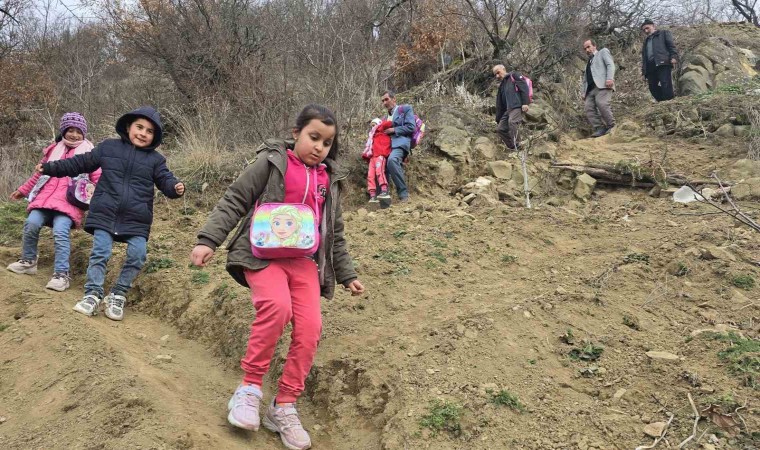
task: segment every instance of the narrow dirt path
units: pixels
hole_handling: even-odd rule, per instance
[[[120,449],[132,448],[163,449],[174,448],[283,449],[277,436],[263,429],[256,434],[236,429],[226,423],[226,402],[240,375],[226,368],[198,343],[179,337],[174,329],[151,317],[129,310],[125,322],[113,322],[101,315],[89,319],[70,310],[82,291],[78,285],[63,294],[45,290],[46,269],[36,276],[22,276],[3,270],[0,274],[0,414],[5,420],[0,426],[0,448],[9,449],[55,448]]]

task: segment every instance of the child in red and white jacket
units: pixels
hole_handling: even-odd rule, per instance
[[[387,160],[391,152],[391,137],[383,132],[392,126],[392,121],[388,120],[383,121],[378,118],[371,120],[372,127],[369,133],[368,139],[362,157],[369,162],[369,168],[367,178],[369,197],[370,195],[369,203],[376,203],[383,199],[390,199],[390,195],[388,192],[388,184],[386,176],[386,168]],[[380,193],[376,195],[378,183],[380,188]]]

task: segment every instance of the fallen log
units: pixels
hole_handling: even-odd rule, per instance
[[[633,187],[650,188],[656,185],[660,185],[663,181],[670,185],[682,186],[687,184],[696,185],[717,185],[718,183],[714,180],[690,180],[679,174],[669,174],[659,178],[649,173],[644,172],[643,168],[636,168],[635,171],[628,167],[621,167],[610,165],[590,163],[580,164],[558,162],[552,164],[550,168],[564,170],[570,170],[579,173],[586,173],[594,178],[600,183],[604,184],[623,185]]]

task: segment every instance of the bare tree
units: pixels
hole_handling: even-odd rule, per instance
[[[536,13],[540,15],[547,1],[533,0],[464,0],[470,11],[472,17],[480,26],[487,36],[492,46],[492,59],[498,59],[509,54],[522,32],[527,18]]]
[[[0,0],[0,58],[7,56],[19,43],[19,30],[21,23],[19,19],[21,14],[28,5],[27,0]]]
[[[757,8],[758,0],[731,0],[731,3],[736,11],[749,22],[756,26],[760,27],[760,23]]]

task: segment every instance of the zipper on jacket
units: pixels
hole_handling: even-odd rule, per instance
[[[310,169],[308,166],[304,165],[306,173],[306,181],[304,195],[301,203],[305,204],[305,203],[310,185]]]
[[[134,161],[137,150],[133,144],[132,146],[133,150],[131,156],[129,160],[127,170],[123,182],[122,198],[114,221],[113,232],[114,235],[118,235],[117,226],[123,214],[124,209],[124,205],[126,204],[128,194],[129,184],[128,180],[131,178],[132,171],[134,166]]]
[[[333,242],[331,246],[331,251],[329,257],[330,264],[334,279],[334,283],[338,282],[334,267],[334,258],[333,254],[334,238],[334,231],[335,213],[336,209],[335,204],[335,200],[336,200],[332,194],[332,187],[338,182],[347,178],[347,176],[343,176],[343,177],[332,180],[330,184],[330,191],[331,203],[330,207],[331,213],[331,236]]]

